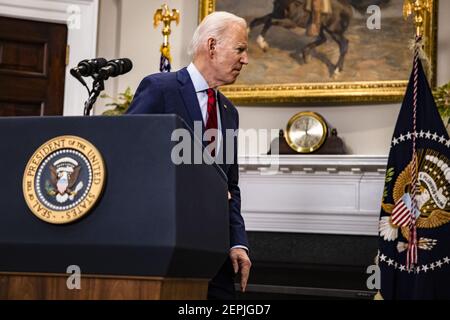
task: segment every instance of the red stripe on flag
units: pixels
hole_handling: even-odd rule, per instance
[[[408,226],[411,222],[411,218],[409,214],[408,212],[408,214],[404,216],[402,220],[397,223],[397,225],[402,226],[400,227]]]
[[[403,227],[409,225],[411,221],[411,213],[409,209],[406,206],[403,200],[401,198],[396,204],[395,206],[391,217],[392,223],[398,226]]]

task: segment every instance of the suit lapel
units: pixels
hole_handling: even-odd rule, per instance
[[[223,155],[223,163],[222,165],[224,170],[226,169],[224,169],[226,162],[226,147],[227,143],[226,136],[226,129],[228,129],[232,128],[232,127],[229,122],[227,108],[228,108],[224,103],[224,98],[223,100],[222,95],[219,91],[218,94],[218,101],[220,116],[221,122],[221,126],[222,140],[221,147]]]
[[[202,135],[205,130],[205,124],[203,123],[203,119],[196,92],[192,81],[185,67],[177,72],[177,78],[180,83],[180,87],[179,89],[186,109],[191,121],[191,128],[194,129],[194,122],[199,120],[202,124]],[[226,129],[232,129],[233,127],[232,119],[229,118],[228,106],[224,105],[224,99],[221,93],[219,91],[217,95],[221,124],[222,141],[221,146],[223,154],[223,161],[221,165],[222,169],[225,170],[226,162],[226,145],[227,141],[226,136]],[[199,137],[205,146],[207,142],[203,141],[203,137]]]
[[[194,86],[188,72],[185,67],[177,72],[177,78],[181,85],[179,90],[183,100],[186,109],[191,119],[191,126],[194,130],[194,122],[199,120],[202,124],[202,132],[205,129],[201,112]]]

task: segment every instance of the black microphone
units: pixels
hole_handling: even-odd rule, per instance
[[[110,77],[115,77],[121,75],[122,75],[128,72],[132,69],[133,65],[131,60],[127,58],[123,58],[121,59],[115,59],[108,62],[104,67],[99,70],[99,73],[100,77],[106,80]]]
[[[103,58],[98,58],[94,59],[87,59],[80,62],[76,68],[71,68],[70,72],[74,77],[79,78],[76,76],[81,76],[86,77],[91,76],[99,71],[102,67],[106,66],[107,62],[107,60]]]

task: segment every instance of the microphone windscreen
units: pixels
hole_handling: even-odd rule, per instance
[[[78,65],[78,69],[79,73],[83,76],[90,76],[95,73],[102,68],[107,65],[107,60],[103,58],[97,58],[95,59],[88,59],[81,61]]]
[[[107,62],[108,61],[104,58],[100,58],[96,59],[98,67],[98,69],[102,68],[102,67],[106,66]]]
[[[123,74],[127,73],[127,72],[131,71],[131,70],[133,67],[132,61],[130,59],[126,58],[125,58],[123,59],[122,59],[124,63],[123,70]]]

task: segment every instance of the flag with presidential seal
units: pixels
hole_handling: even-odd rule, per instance
[[[404,100],[398,118],[391,144],[379,223],[379,245],[378,262],[381,273],[381,284],[380,293],[383,299],[450,299],[450,150],[450,140],[437,109],[420,60],[416,51],[413,69]]]

